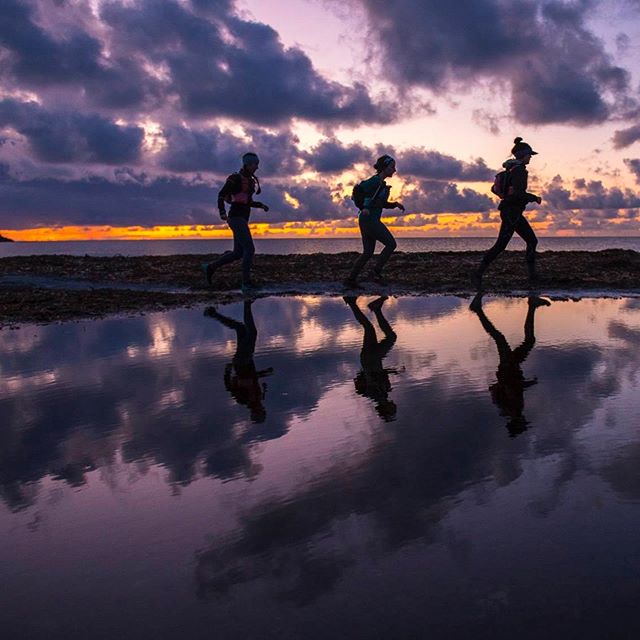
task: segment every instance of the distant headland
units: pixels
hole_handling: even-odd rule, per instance
[[[0,242],[14,242],[12,239],[5,237],[0,234]]]

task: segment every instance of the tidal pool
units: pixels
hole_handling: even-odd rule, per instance
[[[0,626],[3,638],[197,638],[524,638],[636,638],[640,628],[637,600],[640,587],[640,299],[608,299],[544,302],[538,299],[489,298],[471,311],[468,299],[439,296],[391,299],[271,298],[210,308],[0,331]]]

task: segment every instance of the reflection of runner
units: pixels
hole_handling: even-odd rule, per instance
[[[257,329],[255,325],[251,308],[252,300],[245,300],[244,307],[243,322],[239,322],[221,314],[213,307],[207,308],[204,314],[217,320],[227,327],[235,330],[237,338],[237,347],[231,363],[225,365],[224,381],[225,387],[238,404],[244,405],[249,408],[252,421],[257,422],[263,422],[266,418],[266,410],[263,404],[266,391],[266,383],[260,383],[259,379],[268,376],[273,372],[273,367],[261,371],[257,370],[253,359],[257,337]]]
[[[383,361],[394,345],[397,339],[396,335],[382,313],[382,307],[387,298],[386,296],[380,297],[368,305],[375,315],[378,323],[385,336],[382,340],[378,341],[375,329],[373,325],[360,309],[357,304],[357,297],[347,295],[344,300],[350,307],[356,319],[362,326],[364,330],[363,341],[360,357],[362,368],[354,380],[357,393],[373,400],[376,404],[376,409],[379,415],[386,421],[394,420],[397,410],[395,403],[387,397],[392,388],[389,377],[389,373],[399,373],[394,369],[383,368]]]
[[[534,318],[536,309],[541,306],[549,306],[550,302],[541,298],[532,296],[528,300],[528,309],[524,326],[524,340],[516,349],[512,349],[503,334],[497,330],[485,314],[482,305],[482,297],[479,293],[472,302],[470,307],[477,315],[485,331],[492,337],[496,344],[499,356],[499,364],[496,373],[497,382],[489,386],[493,401],[500,409],[501,415],[508,417],[510,422],[506,425],[510,435],[514,437],[526,430],[528,423],[523,414],[524,408],[524,389],[537,383],[537,378],[526,380],[521,367],[535,343],[534,326]]]

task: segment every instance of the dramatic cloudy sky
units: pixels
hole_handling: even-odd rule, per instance
[[[494,233],[496,216],[489,184],[518,134],[540,151],[531,166],[531,188],[545,200],[530,216],[542,234],[640,234],[640,0],[631,0],[363,0],[1,0],[0,5],[0,231],[17,238],[216,236],[227,232],[216,214],[216,193],[225,176],[239,167],[239,156],[248,148],[260,153],[264,196],[272,211],[255,213],[256,233],[354,234],[354,210],[346,196],[355,180],[371,174],[370,163],[383,152],[397,155],[399,174],[393,181],[394,195],[405,203],[407,214],[389,221],[400,235],[484,235]]]

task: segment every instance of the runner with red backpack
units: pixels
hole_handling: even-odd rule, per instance
[[[527,204],[535,202],[541,204],[542,198],[527,191],[528,175],[527,167],[533,155],[538,155],[521,137],[516,137],[511,152],[515,159],[506,160],[503,165],[504,170],[497,174],[491,190],[500,198],[499,208],[501,220],[501,225],[496,243],[487,251],[477,270],[472,273],[472,281],[479,291],[482,286],[482,276],[488,267],[506,247],[515,232],[526,242],[526,262],[530,282],[534,282],[538,279],[535,266],[537,238],[531,226],[524,216]]]
[[[376,175],[355,185],[352,195],[352,200],[360,211],[358,220],[363,244],[363,251],[354,264],[351,271],[344,284],[347,288],[354,289],[362,288],[357,279],[360,272],[373,255],[377,241],[385,245],[377,260],[373,270],[372,277],[373,281],[379,284],[387,284],[382,274],[382,269],[397,246],[396,241],[387,227],[381,220],[382,210],[397,208],[404,212],[404,206],[398,202],[389,202],[390,189],[386,184],[385,179],[394,175],[396,171],[395,159],[388,155],[382,155],[373,166],[376,171]]]
[[[242,156],[243,167],[237,172],[228,177],[218,195],[218,206],[221,219],[227,222],[233,233],[233,250],[224,254],[215,262],[202,265],[206,278],[207,284],[211,285],[213,273],[221,267],[242,258],[242,292],[250,293],[258,288],[251,280],[251,270],[255,249],[249,226],[249,220],[251,208],[260,208],[267,212],[270,208],[263,203],[253,200],[253,195],[261,193],[260,182],[255,174],[259,165],[259,159],[256,153],[250,152]],[[231,205],[228,214],[225,206],[226,202]]]

